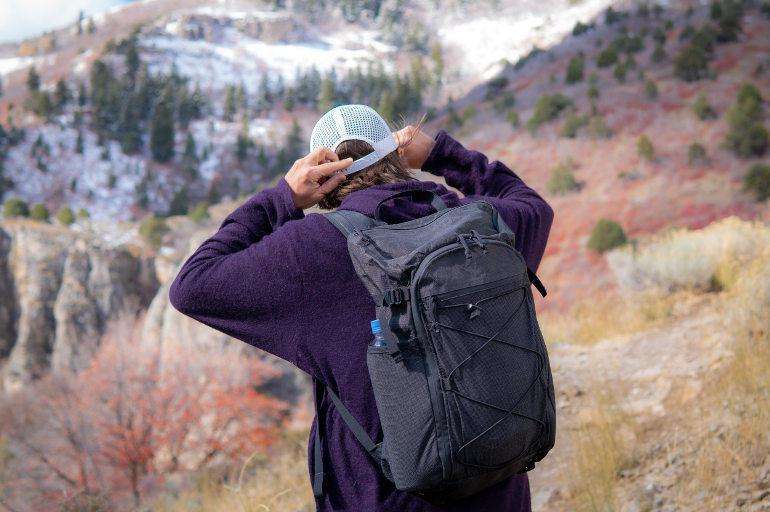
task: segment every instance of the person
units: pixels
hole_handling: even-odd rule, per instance
[[[433,140],[418,127],[408,126],[377,142],[356,136],[356,116],[339,123],[350,125],[347,136],[338,137],[334,147],[314,146],[308,155],[296,161],[277,185],[259,192],[225,218],[218,232],[203,243],[185,263],[170,288],[170,301],[179,311],[227,334],[291,362],[335,392],[371,438],[378,441],[382,436],[373,392],[366,365],[366,349],[372,338],[369,321],[375,318],[375,305],[353,268],[344,236],[322,215],[302,211],[319,203],[321,207],[353,210],[372,217],[378,202],[402,190],[434,191],[450,208],[481,198],[493,204],[516,236],[515,243],[532,271],[537,268],[544,251],[553,216],[551,206],[500,161],[489,162],[482,153],[467,149],[442,130]],[[530,511],[529,483],[526,474],[518,474],[466,499],[441,506],[412,493],[396,490],[357,441],[325,394],[318,410],[325,422],[324,497],[315,499],[317,510],[374,511]],[[430,202],[411,197],[398,197],[380,207],[380,218],[392,224],[432,214]],[[461,191],[463,198],[435,181],[417,181],[408,168],[421,170],[444,178],[449,185]],[[311,479],[316,416],[312,424],[308,454]],[[365,106],[352,106],[370,114],[387,127],[377,113]],[[317,143],[316,131],[332,122],[328,118],[319,120],[312,138]],[[345,175],[346,170],[366,163],[366,168]]]

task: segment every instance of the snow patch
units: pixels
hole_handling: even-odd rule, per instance
[[[0,75],[6,75],[18,70],[35,65],[39,58],[31,57],[12,57],[10,58],[4,58],[0,59]]]

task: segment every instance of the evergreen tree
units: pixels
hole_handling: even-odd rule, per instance
[[[90,75],[91,83],[91,98],[94,111],[94,117],[96,132],[101,138],[114,136],[118,121],[120,116],[123,93],[120,83],[116,79],[111,68],[101,60],[96,60],[92,66]]]
[[[65,105],[69,103],[72,98],[72,94],[66,83],[62,78],[57,82],[54,94],[54,104],[57,111],[60,111]]]
[[[80,10],[79,13],[77,24],[77,36],[81,36],[83,32],[83,28],[82,26],[84,18],[84,14],[83,10]]]
[[[41,203],[36,203],[38,204],[33,205],[30,211],[30,217],[34,220],[42,222],[47,221],[50,217],[49,211],[45,205]]]
[[[223,104],[224,120],[231,122],[234,116],[237,111],[237,106],[235,92],[235,87],[231,85],[226,87],[224,102]]]
[[[627,73],[628,65],[624,62],[618,62],[613,71],[613,76],[617,79],[619,83],[624,83]]]
[[[26,82],[28,89],[31,94],[35,94],[39,92],[40,86],[40,77],[36,71],[35,67],[33,65],[29,70],[27,77]]]
[[[87,94],[85,84],[84,82],[80,82],[78,90],[78,96],[77,98],[78,106],[82,107],[86,105],[87,101]]]
[[[596,224],[593,229],[586,247],[601,253],[623,245],[628,241],[622,226],[612,219],[600,219]]]
[[[119,119],[117,131],[118,140],[124,153],[128,154],[136,152],[143,148],[142,130],[140,126],[139,112],[135,94],[129,93],[127,100],[123,102]]]
[[[724,139],[724,145],[735,152],[738,156],[747,157],[754,155],[759,156],[763,155],[768,148],[768,133],[761,123],[763,99],[756,87],[750,84],[746,84],[739,91],[736,102],[728,109],[727,119],[729,130]]]
[[[248,104],[248,96],[243,82],[241,82],[236,91],[236,103],[238,111],[240,112],[243,118],[247,118],[249,105]]]
[[[189,212],[189,196],[187,188],[185,186],[175,193],[169,205],[168,216],[185,215]]]
[[[563,163],[559,163],[551,172],[547,185],[548,190],[553,194],[558,195],[565,194],[571,191],[578,189],[579,187],[574,177],[574,173]]]
[[[152,124],[150,138],[150,146],[153,158],[159,162],[167,162],[173,159],[174,155],[174,141],[175,137],[174,122],[174,114],[173,93],[170,82],[166,87],[161,98],[154,106],[152,116]]]
[[[693,109],[697,117],[701,120],[705,120],[709,118],[715,117],[716,114],[713,108],[709,103],[707,98],[704,92],[700,91],[696,97],[696,99],[693,105]]]
[[[268,110],[272,107],[274,100],[267,72],[264,72],[261,76],[259,87],[257,93],[256,104],[257,102],[257,108],[260,112]]]
[[[188,94],[188,90],[186,84],[184,84],[179,89],[177,93],[178,100],[177,117],[179,125],[182,130],[187,130],[190,122],[192,120],[195,109],[192,98]]]
[[[649,99],[656,99],[659,95],[657,86],[653,80],[648,79],[645,84],[644,90],[645,96]]]
[[[583,73],[584,63],[583,58],[578,56],[571,59],[569,63],[565,79],[565,84],[571,84],[579,82],[583,80]]]
[[[91,16],[88,21],[87,30],[88,34],[92,34],[95,32],[96,28],[93,18]]]
[[[183,161],[198,162],[197,150],[195,140],[192,134],[188,132],[185,142],[185,146],[183,156]]]
[[[691,143],[688,148],[688,164],[692,166],[702,163],[705,159],[706,154],[705,149],[701,144],[697,143]]]
[[[60,210],[57,215],[57,220],[63,225],[69,226],[75,222],[75,216],[73,210],[68,206],[63,206]]]
[[[305,142],[301,132],[301,129],[296,119],[294,117],[290,131],[287,138],[286,145],[287,160],[292,163],[305,155]]]
[[[49,119],[53,112],[53,105],[50,96],[46,90],[41,93],[37,95],[37,103],[35,111],[39,116],[44,118]]]
[[[237,137],[235,152],[237,160],[242,163],[248,158],[248,151],[256,145],[254,143],[245,131],[240,131]]]
[[[444,71],[445,65],[441,48],[440,44],[437,41],[432,47],[429,59],[430,59],[432,71],[434,76],[434,83],[439,86],[442,82]]]
[[[637,152],[640,157],[650,162],[654,157],[655,154],[654,147],[651,141],[647,136],[643,134],[637,141]]]
[[[651,61],[654,63],[660,63],[666,60],[667,56],[664,48],[662,44],[658,44],[651,55]]]
[[[708,58],[704,51],[699,47],[692,44],[688,44],[680,52],[675,59],[674,64],[674,75],[688,82],[696,81],[705,77],[708,71]]]
[[[136,83],[136,79],[140,64],[140,60],[138,51],[136,47],[136,37],[134,36],[127,40],[127,46],[125,51],[126,65],[126,77],[130,89],[133,89]]]
[[[294,94],[294,89],[291,87],[286,87],[284,95],[284,110],[287,112],[293,112],[295,104]]]
[[[743,31],[740,23],[743,15],[743,8],[740,2],[733,0],[727,0],[724,5],[724,10],[719,19],[717,40],[723,43],[737,41],[739,34]]]
[[[209,101],[207,95],[201,91],[198,83],[196,81],[196,85],[191,97],[190,106],[191,104],[191,115],[192,119],[201,119],[208,106]]]
[[[316,108],[321,112],[328,112],[336,103],[336,86],[334,77],[331,73],[325,77],[322,82],[320,91],[317,99]]]
[[[84,144],[82,131],[83,130],[79,129],[75,147],[75,152],[82,155],[84,152]]]

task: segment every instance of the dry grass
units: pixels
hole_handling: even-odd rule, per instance
[[[572,509],[578,512],[589,512],[610,511],[618,509],[617,483],[623,470],[630,467],[636,463],[636,441],[640,433],[639,424],[622,409],[623,385],[611,387],[596,377],[588,393],[593,399],[593,406],[583,411],[577,418],[576,424],[567,429],[562,429],[562,435],[566,434],[567,444],[573,452],[569,456],[567,466],[562,469],[562,479],[569,484],[568,500]]]
[[[698,422],[699,428],[690,438],[688,446],[695,460],[683,478],[683,493],[701,497],[699,504],[701,510],[722,510],[754,503],[770,485],[770,267],[770,248],[762,256],[743,269],[726,301],[729,308],[726,313],[735,332],[734,356],[730,364],[715,376],[709,387],[708,399],[698,405],[702,411]]]
[[[539,321],[545,339],[550,346],[565,342],[592,345],[601,340],[643,331],[648,329],[670,316],[674,305],[690,292],[670,294],[657,290],[648,290],[624,297],[615,297],[603,296],[585,301],[574,308],[571,313],[565,315],[547,312],[542,315]]]
[[[226,479],[210,474],[201,476],[195,487],[173,497],[168,495],[151,507],[154,512],[309,512],[316,509],[309,483],[306,454],[307,431],[288,432],[282,441],[268,453],[255,453],[241,467],[230,473]]]
[[[657,419],[631,418],[623,413],[624,383],[597,376],[587,392],[592,406],[583,410],[571,424],[562,427],[569,462],[562,468],[569,490],[566,494],[569,508],[581,512],[622,510],[624,503],[635,502],[633,510],[654,510],[653,498],[637,491],[646,482],[670,481],[673,485],[655,490],[668,504],[677,503],[672,509],[714,511],[739,509],[758,510],[769,503],[770,472],[770,248],[756,248],[738,265],[723,258],[722,292],[716,297],[717,311],[723,311],[724,328],[733,341],[729,347],[733,354],[729,361],[701,375],[703,391],[693,400]],[[546,336],[587,343],[650,326],[669,313],[675,304],[704,291],[696,289],[667,295],[658,293],[642,298],[638,294],[618,301],[594,302],[579,309],[554,332],[546,330]],[[753,224],[752,229],[764,238],[770,230],[767,226]]]

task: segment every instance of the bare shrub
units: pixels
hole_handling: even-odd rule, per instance
[[[5,498],[11,505],[27,511],[45,511],[67,506],[72,510],[102,510],[94,504],[106,503],[104,510],[135,509],[152,495],[166,476],[194,474],[214,465],[231,464],[273,443],[286,417],[286,405],[258,391],[260,385],[277,372],[257,359],[244,357],[241,350],[212,349],[210,353],[161,352],[160,347],[142,343],[140,326],[126,316],[110,329],[89,367],[79,374],[62,373],[51,375],[28,388],[4,398],[0,406],[0,431],[5,433],[12,458]]]
[[[628,247],[608,253],[607,260],[621,288],[629,291],[656,288],[672,290],[686,288],[727,288],[732,284],[742,263],[754,257],[770,243],[770,228],[761,223],[746,222],[735,218],[728,218],[696,231],[678,229],[653,239],[639,247],[634,248]]]

